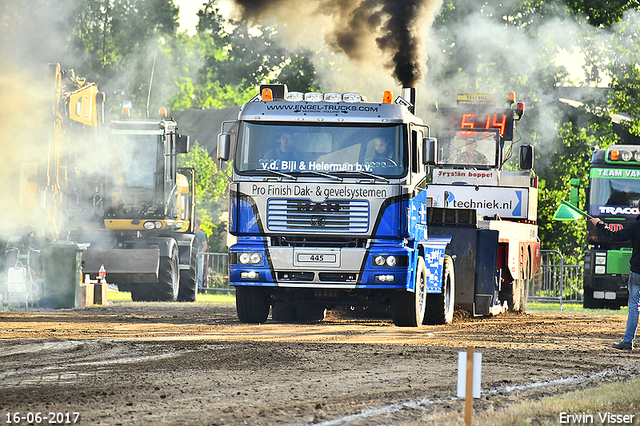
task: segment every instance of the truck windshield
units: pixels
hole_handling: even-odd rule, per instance
[[[119,134],[111,134],[109,142],[113,150],[112,167],[115,173],[117,186],[124,188],[137,188],[151,191],[151,196],[153,195],[152,191],[155,190],[157,177],[156,172],[156,167],[158,159],[158,147],[161,146],[158,142],[159,135]]]
[[[401,125],[376,126],[364,125],[323,125],[241,122],[236,150],[235,166],[240,174],[253,173],[269,170],[273,170],[291,174],[313,171],[336,175],[353,172],[364,172],[387,177],[398,177],[406,174],[408,157],[406,145],[405,128]]]
[[[454,166],[476,168],[496,168],[498,165],[498,132],[483,130],[481,131],[460,130],[443,132],[439,137],[439,165]]]
[[[637,203],[640,198],[640,170],[624,169],[617,169],[595,168],[590,171],[591,179],[591,183],[589,197],[588,214],[595,216],[605,215],[610,216],[633,217],[639,214],[637,207]]]

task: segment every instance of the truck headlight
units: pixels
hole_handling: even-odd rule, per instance
[[[605,274],[606,270],[606,267],[603,265],[599,265],[595,266],[595,273],[598,274]]]
[[[262,258],[261,253],[260,253],[243,252],[238,255],[238,261],[242,264],[258,264],[262,262]]]
[[[372,262],[373,266],[380,267],[385,267],[383,266],[392,267],[400,267],[408,265],[408,256],[388,255],[375,255]]]
[[[606,265],[606,257],[604,256],[596,256],[595,259],[595,264],[598,265]]]
[[[161,229],[162,227],[162,222],[158,221],[145,221],[143,225],[144,229],[150,230],[155,229]]]

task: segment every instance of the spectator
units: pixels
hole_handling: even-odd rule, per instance
[[[592,218],[591,222],[609,238],[614,241],[620,241],[631,240],[633,249],[630,261],[630,273],[628,283],[629,298],[628,303],[629,309],[627,319],[626,329],[622,341],[612,344],[612,348],[623,350],[632,350],[637,328],[639,315],[640,291],[640,214],[635,220],[617,231],[612,231],[606,226],[604,222],[597,218]],[[640,208],[640,199],[637,204]]]
[[[195,223],[195,247],[197,253],[207,253],[208,247],[207,236],[201,228],[201,220],[196,218]],[[203,285],[204,265],[204,256],[198,255],[198,286],[200,289]]]

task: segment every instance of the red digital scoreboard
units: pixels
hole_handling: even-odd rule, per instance
[[[483,108],[476,108],[467,106],[452,108],[443,108],[438,111],[444,119],[440,124],[440,130],[445,131],[449,130],[456,131],[468,129],[476,131],[484,129],[495,129],[499,130],[502,140],[507,141],[513,140],[514,126],[514,111],[510,109],[499,110]]]

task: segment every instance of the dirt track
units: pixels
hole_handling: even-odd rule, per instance
[[[482,398],[474,403],[477,410],[501,408],[513,401],[593,386],[607,381],[627,379],[640,371],[640,351],[620,352],[609,347],[623,333],[625,316],[531,315],[507,315],[485,319],[459,318],[453,325],[408,329],[398,328],[385,319],[346,319],[334,315],[319,324],[286,324],[269,322],[260,326],[237,323],[234,308],[201,304],[117,303],[110,306],[80,310],[0,312],[0,421],[6,424],[8,412],[80,412],[79,424],[127,425],[186,424],[201,425],[344,424],[354,425],[423,424],[443,413],[462,410],[462,402],[455,399],[457,378],[457,353],[471,344],[483,355]]]

